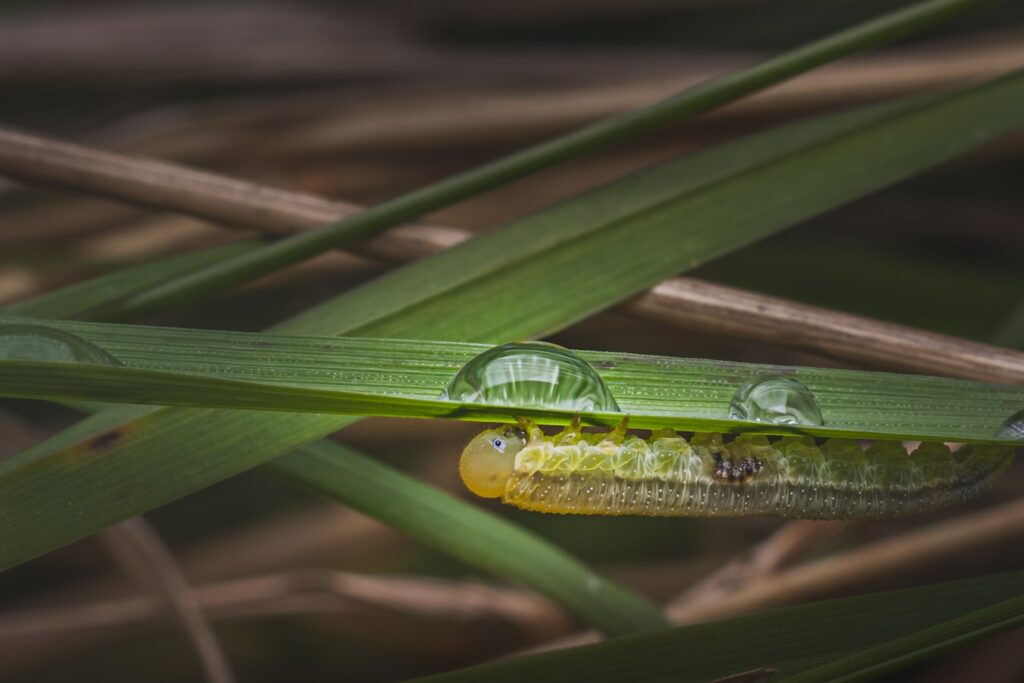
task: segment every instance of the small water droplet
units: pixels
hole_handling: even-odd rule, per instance
[[[17,324],[13,325],[0,325],[0,360],[16,360],[70,362],[110,365],[122,365],[121,361],[103,349],[88,341],[68,332],[40,325]]]
[[[997,438],[1016,440],[1020,440],[1024,439],[1024,410],[1020,410],[1012,415],[1004,421],[996,435]]]
[[[820,425],[824,424],[819,404],[813,393],[802,383],[792,378],[777,376],[767,376],[741,386],[734,395],[730,403],[729,414],[730,418],[791,425]]]
[[[619,406],[597,371],[585,361],[561,346],[544,342],[517,342],[498,346],[483,352],[463,366],[448,385],[441,397],[455,401],[556,409],[583,412],[620,412]]]

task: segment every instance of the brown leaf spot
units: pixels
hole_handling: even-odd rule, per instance
[[[124,439],[125,435],[122,431],[115,429],[103,433],[90,440],[87,447],[89,452],[94,453],[110,449],[119,443]]]

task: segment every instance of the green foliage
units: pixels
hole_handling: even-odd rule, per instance
[[[1024,75],[1020,72],[980,85],[824,117],[788,126],[653,168],[525,218],[306,311],[276,329],[294,335],[291,352],[305,363],[329,363],[312,334],[490,343],[549,334],[642,290],[660,280],[946,161],[1020,126],[1024,119]],[[56,367],[17,361],[0,364],[0,388],[3,394],[141,401],[217,399],[216,406],[288,409],[298,414],[260,414],[247,410],[129,407],[106,410],[0,464],[0,567],[9,567],[116,522],[266,462],[274,472],[383,520],[468,562],[542,590],[595,627],[617,634],[660,627],[663,621],[651,605],[528,533],[357,454],[317,439],[351,423],[353,418],[311,411],[438,416],[448,409],[427,394],[477,346],[453,345],[445,363],[422,371],[411,402],[379,396],[380,386],[367,383],[342,391],[322,388],[313,374],[281,369],[272,384],[257,376],[250,337],[206,333],[209,345],[223,344],[219,379],[197,374],[185,362],[201,339],[177,331],[67,326],[81,335],[107,335],[126,368],[84,367]],[[1020,623],[1018,598],[997,604],[998,597],[1021,593],[1019,574],[947,586],[839,601],[669,631],[452,674],[453,680],[625,680],[706,680],[766,665],[803,680],[850,679],[885,671],[974,637]],[[385,204],[334,226],[265,247],[245,242],[138,268],[16,306],[6,313],[39,317],[128,316],[243,280],[573,156],[661,126],[674,119],[702,111],[856,49],[891,39],[974,4],[965,0],[933,0],[876,20],[667,101]],[[800,369],[795,372],[821,397],[829,426],[845,435],[926,436],[984,441],[1020,398],[1019,390],[944,380]],[[669,413],[690,421],[674,426],[730,426],[719,415],[736,385],[765,368],[708,362],[679,362],[672,368],[682,387],[658,405],[655,378],[643,359],[617,354],[591,354],[619,395],[642,427]],[[402,341],[381,349],[388,368],[397,369]],[[706,389],[700,400],[685,399],[686,386]],[[465,417],[509,417],[505,411],[482,412]],[[169,342],[173,334],[185,334],[177,351]],[[262,339],[282,346],[282,336]]]
[[[653,284],[660,279],[973,148],[1024,121],[1024,75],[1017,74],[949,94],[836,115],[784,127],[640,173],[399,270],[304,313],[278,329],[300,334],[347,334],[477,341],[502,341],[547,333]],[[1,530],[9,541],[0,550],[0,566],[10,566],[123,518],[157,506],[273,458],[352,422],[350,418],[315,414],[278,415],[171,408],[138,417],[138,410],[98,449],[94,447],[98,428],[94,418],[6,461],[0,489],[7,510]],[[119,495],[128,486],[132,496]],[[609,215],[607,207],[622,207]]]

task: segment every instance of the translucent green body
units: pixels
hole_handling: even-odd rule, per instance
[[[583,434],[572,428],[554,436],[546,436],[537,428],[529,425],[515,454],[504,453],[502,457],[514,457],[501,497],[504,502],[526,509],[544,512],[583,514],[674,516],[722,516],[767,515],[822,519],[880,518],[921,513],[964,501],[988,486],[1013,457],[1013,446],[965,446],[953,453],[945,444],[924,443],[909,455],[899,442],[878,441],[865,451],[856,441],[830,440],[819,446],[811,438],[787,437],[773,442],[762,436],[740,436],[726,444],[719,434],[697,434],[689,441],[671,431],[657,432],[647,440],[618,431],[602,434]]]

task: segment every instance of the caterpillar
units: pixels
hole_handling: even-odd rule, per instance
[[[471,440],[460,457],[460,475],[472,493],[533,511],[577,514],[716,517],[766,515],[814,519],[869,519],[922,513],[964,501],[988,487],[1013,458],[1013,445],[966,445],[953,452],[946,444],[925,442],[909,455],[900,442],[877,441],[865,451],[856,440],[831,439],[818,446],[812,437],[788,436],[774,441],[765,436],[741,435],[728,442],[718,433],[698,433],[688,440],[670,429],[655,431],[648,440],[627,433],[627,419],[609,433],[583,433],[578,419],[559,433],[548,437],[531,421],[484,431]]]

